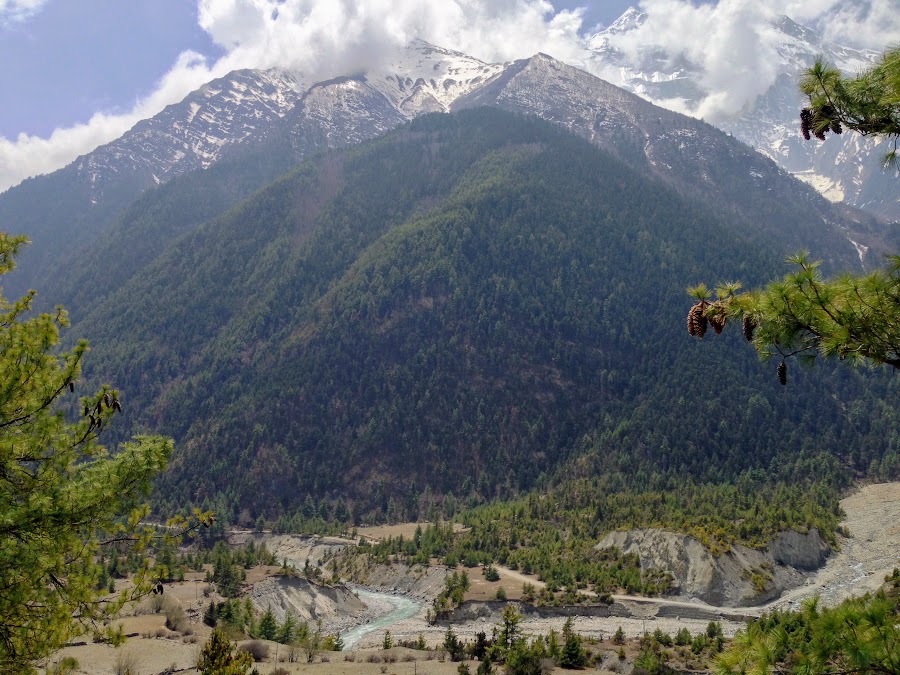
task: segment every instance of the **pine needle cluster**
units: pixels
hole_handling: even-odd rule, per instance
[[[808,97],[809,105],[800,112],[801,132],[807,141],[811,134],[820,140],[825,140],[828,131],[839,135],[845,127],[863,135],[881,136],[893,141],[893,147],[883,159],[884,166],[898,168],[897,142],[900,137],[900,46],[887,50],[872,68],[855,77],[845,77],[835,66],[820,59],[807,72],[800,83],[800,91]]]

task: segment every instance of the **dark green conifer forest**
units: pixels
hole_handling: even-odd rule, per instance
[[[712,546],[734,540],[758,542],[783,526],[834,526],[837,492],[857,477],[889,478],[898,475],[898,380],[886,370],[824,367],[797,371],[786,389],[734,332],[702,343],[685,339],[686,287],[700,279],[739,278],[750,285],[779,274],[783,245],[771,232],[735,226],[710,202],[690,201],[589,144],[542,121],[486,108],[423,117],[376,141],[315,157],[212,221],[177,228],[162,222],[141,226],[158,239],[146,246],[162,252],[105,292],[104,301],[73,308],[74,332],[95,344],[87,377],[119,386],[130,403],[117,433],[126,437],[147,427],[174,436],[177,448],[170,468],[157,484],[156,505],[165,513],[192,503],[214,507],[233,521],[338,519],[357,522],[426,518],[534,492],[554,494],[552,510],[572,507],[577,526],[592,534],[609,527],[663,522],[704,531]],[[86,265],[78,274],[83,288],[100,287],[103,267]],[[163,214],[146,194],[143,212]],[[765,511],[758,523],[744,517]]]

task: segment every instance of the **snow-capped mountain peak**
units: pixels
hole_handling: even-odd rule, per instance
[[[488,64],[460,52],[435,46],[423,40],[416,39],[400,51],[390,61],[386,71],[378,74],[368,73],[368,79],[372,86],[382,93],[401,111],[411,117],[424,112],[448,111],[451,103],[460,96],[483,83],[503,70],[503,64]]]
[[[864,208],[884,217],[900,220],[900,202],[896,197],[897,172],[883,172],[879,159],[887,152],[884,144],[849,133],[840,137],[830,136],[826,142],[806,142],[800,137],[798,115],[805,102],[796,85],[801,75],[820,55],[846,73],[854,74],[871,66],[878,55],[873,51],[847,47],[827,41],[816,31],[785,16],[778,16],[771,23],[775,39],[771,45],[779,57],[776,75],[767,90],[754,100],[749,100],[734,114],[717,122],[718,126],[777,162],[781,167],[820,190],[827,198]],[[612,25],[587,38],[594,57],[593,69],[604,74],[610,81],[659,105],[697,111],[710,93],[703,68],[682,55],[669,53],[660,47],[648,45],[636,56],[617,47],[628,32],[638,30],[647,18],[638,9],[630,8]]]
[[[627,32],[636,28],[644,24],[647,18],[647,14],[634,7],[630,7],[615,21],[606,28],[602,33],[607,35]]]

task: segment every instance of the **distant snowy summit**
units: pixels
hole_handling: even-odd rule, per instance
[[[816,188],[830,200],[850,204],[892,220],[900,220],[900,202],[897,198],[897,172],[884,172],[879,160],[887,151],[887,144],[845,133],[842,137],[830,136],[826,142],[804,142],[799,133],[799,111],[805,103],[796,86],[801,75],[821,55],[847,73],[855,73],[872,65],[878,55],[875,51],[849,48],[826,40],[814,30],[799,24],[785,15],[772,20],[771,27],[777,37],[773,46],[779,57],[775,79],[767,91],[734,115],[715,121],[716,125],[773,159],[783,168]],[[685,110],[697,110],[701,102],[709,93],[702,68],[681,55],[670,54],[660,48],[648,47],[636,55],[620,47],[647,22],[647,14],[630,7],[614,24],[588,37],[588,45],[593,55],[592,70],[603,74],[606,79],[659,105]]]
[[[323,82],[309,82],[303,75],[282,70],[240,70],[205,85],[151,119],[143,121],[119,139],[76,161],[78,170],[91,181],[94,201],[102,198],[104,183],[116,176],[135,175],[139,182],[159,183],[186,171],[207,167],[227,154],[230,147],[269,135],[275,128],[284,128],[302,155],[310,145],[331,147],[358,142],[423,113],[449,111],[453,105],[509,69],[512,64],[489,64],[463,53],[415,40],[372,72],[351,73]],[[879,158],[887,151],[884,145],[851,133],[822,143],[804,142],[798,132],[798,113],[804,102],[796,87],[800,74],[821,54],[847,72],[856,72],[874,62],[876,52],[852,49],[825,40],[816,32],[784,16],[771,23],[777,37],[778,75],[768,90],[733,116],[716,121],[717,126],[764,154],[833,201],[843,201],[889,219],[900,220],[900,203],[896,198],[896,175],[881,170]],[[646,23],[647,15],[632,7],[608,27],[586,38],[592,57],[588,67],[612,83],[658,105],[695,112],[708,93],[701,66],[652,46],[630,55],[619,46]]]
[[[92,201],[100,199],[107,183],[132,174],[143,182],[161,183],[180,173],[207,167],[225,157],[231,147],[269,135],[276,127],[286,124],[302,135],[317,126],[326,147],[355,142],[392,128],[402,121],[427,112],[448,112],[453,101],[501,72],[505,65],[484,63],[472,57],[417,40],[391,58],[387,72],[348,75],[323,82],[307,82],[302,75],[281,69],[234,71],[199,88],[177,104],[170,105],[154,117],[140,122],[118,139],[76,160],[75,168],[90,181],[94,191]]]

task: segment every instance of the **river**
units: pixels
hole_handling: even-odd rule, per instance
[[[361,589],[356,589],[356,593],[363,602],[375,601],[379,604],[388,603],[392,609],[386,613],[365,623],[354,627],[341,634],[341,638],[343,642],[343,649],[347,651],[352,650],[362,638],[370,633],[386,628],[400,621],[414,617],[421,610],[422,603],[406,597],[387,594]]]

